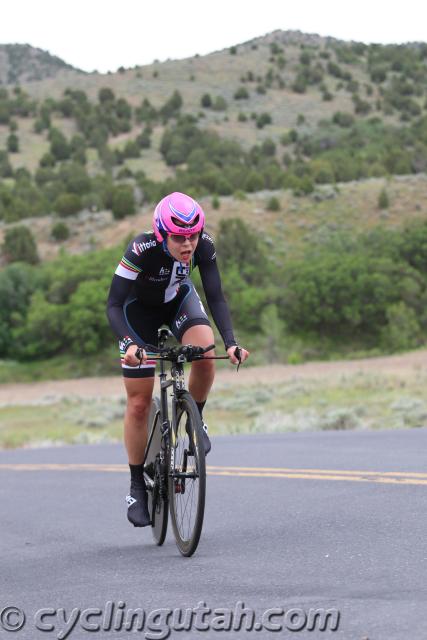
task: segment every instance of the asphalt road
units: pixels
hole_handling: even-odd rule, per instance
[[[178,628],[178,614],[152,613],[158,609],[196,609],[191,615],[195,625],[211,625],[209,630],[170,630],[170,638],[331,638],[350,640],[426,640],[427,496],[427,429],[405,431],[312,433],[215,438],[208,460],[210,468],[205,524],[198,550],[190,560],[180,556],[170,531],[163,547],[153,546],[150,529],[138,530],[128,524],[125,514],[128,479],[123,448],[115,445],[6,451],[0,453],[0,638],[26,639],[53,638],[165,638],[168,632],[167,622]],[[144,609],[144,629],[123,626],[129,610]],[[320,617],[310,624],[315,609],[332,610],[325,631],[319,631]],[[24,611],[27,619],[21,631],[7,632],[3,627],[19,625],[22,620],[12,606]],[[256,629],[244,630],[252,614],[241,614],[242,607],[255,610]],[[240,619],[241,631],[226,630],[236,624]],[[281,631],[268,630],[274,624],[283,626]],[[203,615],[202,601],[211,612]]]

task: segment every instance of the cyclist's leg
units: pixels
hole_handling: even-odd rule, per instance
[[[206,347],[214,343],[214,335],[209,320],[202,303],[191,281],[187,280],[181,286],[178,298],[178,305],[170,324],[171,329],[178,341],[184,344],[191,344]],[[192,363],[189,381],[189,390],[195,401],[203,407],[213,383],[215,372],[214,360],[206,360],[204,361],[196,361]],[[214,351],[212,351],[205,355],[214,355]]]
[[[124,440],[131,466],[142,464],[147,440],[147,421],[150,408],[154,383],[155,361],[149,361],[144,365],[133,367],[126,365],[122,362],[122,370],[127,397],[127,404],[124,423]],[[157,344],[157,328],[161,323],[159,316],[162,310],[143,307],[137,300],[133,299],[125,304],[124,311],[129,330],[129,334],[137,344],[149,343]]]
[[[124,382],[127,393],[127,404],[124,423],[124,441],[127,450],[131,477],[129,494],[125,497],[128,506],[127,513],[127,519],[136,527],[150,526],[151,520],[148,505],[147,491],[145,483],[143,462],[147,440],[147,424],[155,375],[143,378],[133,378],[125,377]]]
[[[124,382],[127,394],[127,404],[124,422],[124,439],[125,445],[128,455],[129,463],[133,465],[141,464],[143,460],[147,441],[147,422],[151,404],[152,395],[154,384],[154,367],[152,377],[138,378],[130,378],[124,377]]]
[[[202,360],[192,362],[189,380],[189,390],[197,404],[205,403],[213,383],[215,374],[215,367],[214,360]],[[186,330],[182,337],[181,342],[184,344],[191,344],[206,347],[214,343],[214,335],[211,327],[206,325],[195,325]],[[205,355],[213,356],[216,353],[212,350]]]
[[[129,494],[125,497],[128,506],[127,518],[136,527],[148,526],[151,521],[148,506],[147,492],[144,477],[143,463],[147,438],[147,424],[154,382],[155,362],[150,360],[144,365],[133,367],[125,364],[122,357],[122,369],[127,396],[127,404],[124,423],[124,440],[128,454],[131,478]],[[157,317],[160,310],[144,308],[136,299],[127,302],[124,307],[124,312],[129,331],[129,335],[139,345],[146,343],[157,344]]]
[[[183,343],[206,347],[214,343],[214,336],[209,320],[202,303],[191,281],[187,281],[181,286],[176,309],[170,321],[170,327],[177,340]],[[214,379],[215,369],[213,360],[192,361],[189,383],[189,390],[198,407],[203,424],[204,430],[203,438],[205,454],[210,451],[211,445],[207,433],[207,427],[203,420],[203,409]],[[212,350],[206,355],[214,355],[214,351]]]

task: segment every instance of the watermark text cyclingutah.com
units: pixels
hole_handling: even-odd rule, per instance
[[[107,601],[103,607],[73,608],[41,608],[31,615],[14,606],[6,606],[0,609],[0,631],[17,632],[26,627],[53,634],[59,640],[64,640],[72,635],[77,630],[90,632],[140,632],[145,640],[163,640],[168,638],[173,631],[243,631],[247,632],[264,630],[274,632],[293,631],[338,631],[340,612],[336,609],[311,608],[307,610],[295,607],[287,609],[280,606],[270,608],[257,615],[254,609],[245,606],[244,602],[238,601],[233,608],[220,607],[212,608],[201,600],[195,607],[163,608],[147,611],[142,607],[128,608],[123,601]]]

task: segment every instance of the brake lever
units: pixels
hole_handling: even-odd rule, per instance
[[[234,351],[234,355],[238,360],[239,361],[238,363],[236,372],[238,372],[239,369],[241,364],[241,348],[237,346],[236,347]]]

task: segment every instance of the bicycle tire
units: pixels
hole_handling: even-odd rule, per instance
[[[150,442],[150,436],[153,430],[156,430],[153,435],[144,468],[145,473],[151,481],[151,483],[147,483],[148,507],[151,518],[152,532],[154,540],[159,547],[163,544],[166,536],[168,523],[167,470],[167,464],[163,470],[160,467],[161,431],[161,407],[159,398],[155,397],[152,401],[148,422],[149,431],[148,436],[148,442]]]
[[[175,449],[171,443],[169,458],[169,479],[168,484],[169,504],[172,526],[177,546],[182,555],[191,556],[198,546],[202,529],[204,516],[206,489],[206,470],[201,418],[196,403],[189,393],[185,391],[177,401],[177,422],[175,426]],[[191,478],[182,478],[173,474],[185,472],[195,475]],[[188,455],[188,450],[190,446],[190,437],[193,443],[192,455]],[[187,470],[190,463],[191,471]],[[187,493],[187,499],[183,498]],[[194,519],[192,517],[194,507]],[[172,450],[174,452],[172,461]]]

